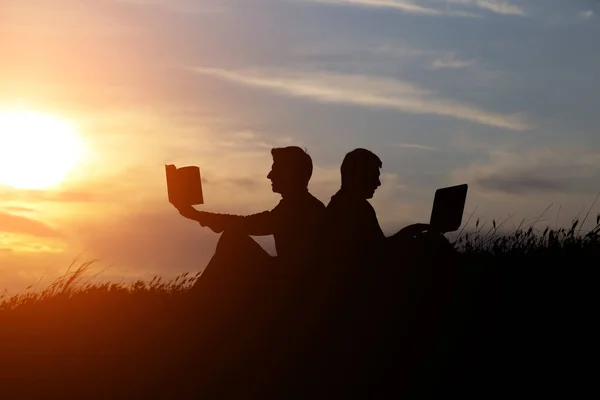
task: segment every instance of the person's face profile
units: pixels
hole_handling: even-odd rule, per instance
[[[283,174],[281,170],[281,166],[279,163],[273,162],[271,169],[267,177],[272,183],[272,191],[275,193],[280,193],[284,186],[285,182]]]
[[[370,169],[366,177],[365,186],[365,194],[367,199],[371,199],[374,195],[375,192],[379,186],[381,186],[380,176],[380,172],[379,168],[373,168],[375,169]]]
[[[364,165],[362,170],[356,172],[352,179],[348,181],[350,183],[349,187],[353,187],[352,191],[357,194],[360,198],[371,199],[379,186],[381,186],[380,177],[380,169],[377,167],[364,167]]]

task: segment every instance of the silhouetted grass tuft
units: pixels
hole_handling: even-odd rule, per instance
[[[99,260],[92,260],[81,263],[78,267],[74,268],[74,262],[70,265],[64,275],[59,278],[40,292],[27,292],[10,296],[5,293],[0,296],[0,311],[8,311],[20,307],[30,306],[48,301],[63,301],[72,299],[81,300],[88,296],[96,297],[100,296],[123,295],[137,296],[153,294],[158,296],[175,295],[186,292],[196,281],[200,273],[192,275],[188,271],[168,281],[163,281],[161,276],[155,276],[149,281],[138,280],[130,283],[91,283],[89,278],[84,281],[86,272]],[[28,290],[34,286],[29,286]]]
[[[597,216],[595,227],[586,233],[581,232],[579,220],[575,219],[569,228],[552,229],[547,226],[542,232],[532,225],[526,228],[518,227],[513,233],[500,233],[500,227],[494,219],[491,228],[485,232],[485,224],[480,226],[479,221],[476,222],[476,232],[460,234],[454,245],[466,256],[475,254],[502,255],[523,255],[557,253],[569,252],[586,254],[590,251],[598,251],[600,247],[600,215]]]

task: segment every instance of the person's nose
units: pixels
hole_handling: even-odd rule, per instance
[[[381,182],[379,178],[378,180],[377,178],[376,187],[380,187],[381,186]]]
[[[272,180],[272,171],[270,171],[267,176],[267,179]]]

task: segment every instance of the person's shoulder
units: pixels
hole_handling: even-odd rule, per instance
[[[334,196],[327,207],[327,213],[331,218],[338,219],[358,221],[361,220],[372,220],[377,218],[375,210],[367,200],[359,200],[348,198],[344,196]]]
[[[332,196],[327,208],[349,207],[354,209],[358,209],[367,208],[371,207],[367,200],[363,200],[357,199],[350,196],[346,195],[340,191]]]
[[[282,199],[279,203],[274,209],[299,210],[297,209],[306,210],[312,210],[325,211],[326,208],[323,202],[307,191],[306,194],[296,197],[292,199]]]
[[[364,203],[345,195],[341,192],[337,192],[331,199],[327,206],[327,213],[334,215],[347,216],[359,214],[365,214]]]
[[[334,208],[345,202],[345,200],[339,191],[338,191],[331,197],[329,203],[327,204],[327,208]]]
[[[325,210],[326,207],[322,201],[314,196],[313,194],[309,193],[309,202],[314,206],[317,208]]]
[[[365,209],[367,209],[371,212],[375,213],[375,210],[373,206],[368,200],[364,200],[364,202],[362,202]]]
[[[294,200],[294,203],[303,207],[317,208],[321,208],[325,209],[325,206],[322,201],[317,198],[311,193],[307,191],[305,193]]]

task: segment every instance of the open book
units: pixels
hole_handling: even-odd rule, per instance
[[[202,185],[200,171],[199,167],[195,166],[188,166],[178,168],[173,164],[165,166],[168,196],[169,202],[176,207],[181,206],[204,204]]]

